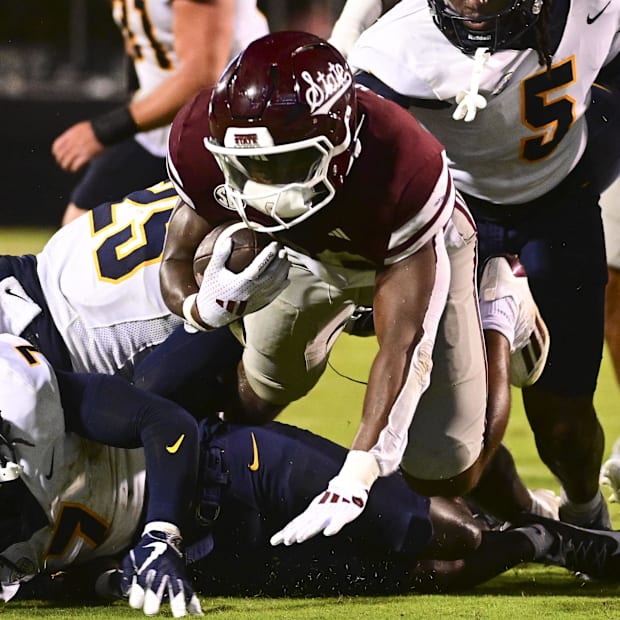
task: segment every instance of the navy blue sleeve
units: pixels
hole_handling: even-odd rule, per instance
[[[406,109],[413,107],[418,107],[434,109],[439,109],[452,106],[450,102],[444,101],[437,99],[425,99],[409,97],[402,94],[393,89],[373,75],[364,71],[360,71],[354,75],[356,83],[366,87],[384,98],[394,102]]]
[[[224,409],[228,395],[227,388],[232,383],[227,379],[236,377],[236,369],[242,354],[242,346],[227,327],[207,332],[187,333],[181,325],[152,351],[145,358],[134,370],[133,382],[137,387],[170,399],[184,407],[199,419],[213,415]]]
[[[612,61],[602,68],[597,77],[595,83],[607,88],[616,90],[620,89],[620,55],[617,55]]]
[[[145,453],[148,491],[147,521],[161,520],[170,522],[182,527],[192,503],[196,487],[199,450],[198,429],[195,419],[185,410],[172,402],[134,387],[119,377],[103,375],[57,372],[67,430],[74,432],[86,438],[119,448],[144,448]]]

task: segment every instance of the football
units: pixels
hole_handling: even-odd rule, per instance
[[[270,236],[264,233],[258,233],[248,228],[244,227],[235,231],[231,236],[233,244],[230,255],[225,264],[226,268],[235,273],[242,272],[271,240]],[[207,234],[196,249],[193,262],[193,269],[196,282],[200,287],[204,272],[212,256],[215,243],[221,233],[230,226],[239,223],[235,221],[228,221],[216,227]]]

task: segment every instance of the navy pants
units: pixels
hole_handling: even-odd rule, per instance
[[[592,91],[592,102],[587,113],[589,136],[588,146],[579,163],[563,182],[542,197],[523,205],[497,207],[465,194],[466,201],[476,220],[479,236],[480,266],[491,255],[505,252],[519,255],[528,275],[531,290],[550,332],[551,344],[547,364],[538,384],[564,396],[587,397],[594,394],[601,361],[603,345],[604,298],[607,275],[605,248],[599,202],[600,195],[618,176],[620,165],[620,90],[610,90],[595,86]]]
[[[410,586],[407,569],[431,540],[432,528],[429,517],[429,499],[413,493],[400,474],[378,479],[371,491],[363,513],[334,537],[326,537],[321,534],[301,544],[271,547],[269,541],[271,536],[304,510],[313,498],[325,489],[330,479],[338,473],[348,451],[343,447],[307,431],[274,421],[262,426],[218,424],[205,444],[217,471],[213,476],[220,480],[219,513],[212,526],[214,548],[210,554],[192,567],[200,591],[206,594],[328,595],[362,593],[405,592]]]
[[[124,141],[109,147],[97,157],[90,162],[78,184],[71,193],[71,202],[81,209],[90,210],[105,202],[120,200],[132,191],[142,189],[153,185],[168,178],[165,162],[165,157],[154,156],[145,149],[132,137]]]

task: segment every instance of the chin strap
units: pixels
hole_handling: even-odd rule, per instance
[[[491,54],[487,48],[478,48],[475,53],[474,58],[474,66],[471,78],[469,90],[464,90],[457,93],[456,98],[457,107],[453,114],[453,120],[464,120],[464,122],[470,122],[474,120],[478,109],[484,109],[487,104],[486,99],[478,93],[479,86],[483,68]]]

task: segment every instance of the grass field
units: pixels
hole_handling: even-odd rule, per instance
[[[540,617],[576,620],[586,618],[606,619],[620,618],[620,586],[580,581],[567,572],[560,569],[529,565],[510,571],[467,594],[371,598],[297,599],[226,598],[202,599],[204,614],[209,617],[242,620],[391,619],[482,619],[520,620]],[[337,344],[328,370],[312,395],[290,407],[280,419],[318,432],[346,445],[351,439],[357,425],[364,387],[338,374],[361,380],[365,378],[376,344],[370,339],[353,339],[344,337]],[[521,406],[519,393],[515,391],[511,417],[506,442],[514,453],[520,472],[531,488],[546,487],[558,491],[558,485],[540,462]],[[99,618],[103,619],[140,618],[142,614],[120,603],[92,608],[59,606],[42,602],[38,603],[11,603],[0,608],[0,618],[10,620],[29,618]],[[620,431],[619,390],[613,379],[608,362],[605,358],[595,400],[607,438],[606,456]],[[0,253],[15,254],[38,251],[51,231],[0,229]],[[620,528],[620,506],[610,504],[615,527]]]

